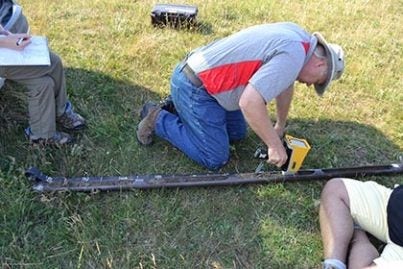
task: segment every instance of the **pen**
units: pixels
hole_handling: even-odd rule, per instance
[[[22,37],[18,39],[16,43],[16,46],[20,46],[22,42],[25,38],[22,38]]]

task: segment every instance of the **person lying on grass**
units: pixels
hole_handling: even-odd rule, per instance
[[[365,182],[344,178],[336,178],[327,182],[321,194],[320,211],[320,225],[324,249],[324,258],[323,269],[387,268],[392,269],[403,268],[403,185],[391,189],[372,181]],[[366,233],[369,233],[386,244],[381,254],[369,240]]]

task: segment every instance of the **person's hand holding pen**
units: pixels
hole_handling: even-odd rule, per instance
[[[22,50],[28,45],[31,43],[31,36],[27,34],[13,34],[9,33],[8,35],[4,35],[0,36],[0,47],[12,49],[17,50]]]

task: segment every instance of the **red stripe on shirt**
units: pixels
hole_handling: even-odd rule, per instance
[[[213,94],[217,94],[223,92],[232,90],[240,86],[245,86],[253,75],[260,67],[262,65],[262,61],[258,60],[254,61],[247,61],[223,65],[206,70],[199,73],[198,72],[198,76],[202,82],[208,93]]]

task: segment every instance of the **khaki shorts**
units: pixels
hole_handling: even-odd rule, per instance
[[[386,210],[388,201],[392,190],[373,181],[363,182],[355,180],[342,178],[348,193],[350,202],[350,211],[354,221],[357,224],[364,230],[371,234],[383,242],[387,243],[379,258],[375,259],[374,262],[380,267],[387,266],[387,268],[395,268],[393,264],[398,263],[396,268],[403,268],[403,247],[395,244],[390,240],[387,222],[387,215]]]

